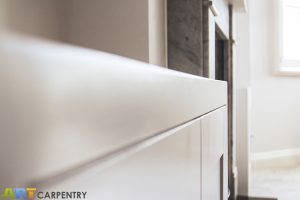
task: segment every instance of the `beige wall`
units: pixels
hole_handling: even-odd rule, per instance
[[[64,5],[58,0],[25,0],[27,1],[19,0],[1,0],[0,4],[2,16],[0,16],[2,21],[1,25],[8,29],[19,32],[36,35],[52,39],[59,40],[63,40],[64,30],[64,20],[61,15]]]
[[[70,43],[81,46],[108,52],[159,65],[166,65],[166,33],[165,0],[83,0],[17,0],[0,0],[0,26],[14,31],[52,39]]]
[[[0,0],[0,27],[3,27],[5,25],[5,21],[6,17],[5,18],[6,12],[6,8],[5,10],[6,4],[6,0],[2,0],[1,2]]]
[[[67,15],[68,13],[67,28],[67,41],[75,44],[109,52],[129,57],[148,62],[148,0],[121,0],[123,1],[115,0],[70,0],[68,4]]]

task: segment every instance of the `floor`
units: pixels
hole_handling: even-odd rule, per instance
[[[279,199],[277,200],[300,200],[300,166],[292,168],[288,168],[258,169],[253,170],[252,177],[251,192],[252,196],[269,197],[274,197]]]

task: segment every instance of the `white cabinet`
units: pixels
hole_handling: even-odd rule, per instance
[[[85,172],[75,175],[54,185],[50,185],[42,190],[51,191],[56,191],[62,188],[68,191],[87,191],[87,199],[121,200],[199,200],[201,195],[200,192],[201,175],[200,166],[201,151],[200,136],[200,118],[181,127],[170,130],[147,140],[138,145],[134,145],[130,150],[127,149],[104,162],[100,162],[94,166],[85,170]]]
[[[227,197],[227,160],[225,138],[226,140],[226,107],[222,107],[199,118],[175,128],[152,137],[121,152],[84,170],[84,171],[67,178],[66,180],[62,179],[56,184],[44,186],[44,190],[51,191],[55,191],[61,188],[74,191],[87,191],[88,199],[131,200],[170,200],[200,200],[225,200]]]
[[[227,199],[227,142],[227,117],[226,106],[205,116],[201,121],[201,128],[202,140],[201,144],[202,166],[202,200],[223,200]]]
[[[226,199],[227,189],[226,125],[227,121],[226,103],[227,99],[227,86],[225,82],[207,79],[162,68],[129,59],[65,45],[14,36],[2,35],[0,39],[0,80],[2,99],[0,106],[0,124],[0,160],[6,161],[1,163],[0,174],[0,184],[5,186],[36,187],[38,191],[50,192],[57,191],[86,191],[88,200],[100,199],[161,200],[213,200]],[[15,148],[11,150],[11,143]]]

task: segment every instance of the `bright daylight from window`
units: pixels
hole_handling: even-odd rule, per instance
[[[284,65],[286,65],[282,67],[300,67],[300,1],[298,0],[283,0],[283,24],[282,29],[283,27],[282,50],[282,59]]]

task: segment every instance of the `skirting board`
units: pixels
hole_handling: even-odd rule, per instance
[[[297,148],[293,149],[289,149],[274,151],[260,153],[256,153],[251,155],[251,163],[253,168],[267,168],[288,167],[294,167],[299,166],[300,162],[300,148]]]
[[[276,200],[278,199],[272,198],[266,198],[252,197],[238,196],[238,198],[236,199],[241,200]]]

